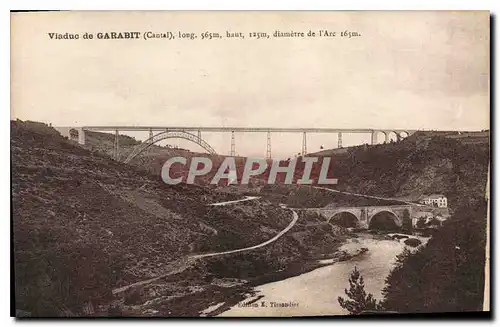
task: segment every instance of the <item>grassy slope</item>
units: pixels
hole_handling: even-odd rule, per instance
[[[485,191],[489,154],[488,143],[464,143],[450,138],[421,136],[415,135],[401,142],[374,146],[345,148],[343,152],[331,155],[331,176],[338,178],[338,184],[334,186],[324,185],[343,191],[398,199],[416,200],[424,194],[441,193],[448,197],[450,207],[455,208],[483,196]],[[345,195],[335,195],[330,192],[303,187],[276,185],[267,185],[261,191],[278,202],[285,202],[294,207],[324,206],[332,202],[340,206],[347,205],[384,205],[394,203],[393,201],[376,200]],[[319,175],[318,170],[313,170],[311,175],[313,179]],[[302,172],[297,168],[296,175],[301,176]]]
[[[399,143],[380,145],[374,147],[349,149],[346,153],[335,156],[336,172],[340,182],[338,187],[345,190],[368,194],[415,198],[423,194],[442,193],[448,197],[448,202],[454,213],[427,245],[413,255],[405,253],[399,257],[397,266],[391,273],[386,282],[384,306],[386,310],[402,312],[448,312],[481,310],[483,297],[486,227],[486,204],[484,200],[487,178],[488,165],[490,160],[488,133],[484,132],[477,137],[466,135],[455,135],[447,138],[426,133],[418,133]]]
[[[164,185],[158,177],[111,160],[106,156],[80,148],[43,125],[12,122],[12,192],[16,271],[16,307],[40,315],[54,315],[68,309],[79,314],[84,301],[105,301],[113,287],[133,282],[160,272],[164,263],[190,253],[250,246],[269,238],[289,222],[289,215],[274,205],[250,203],[234,208],[207,208],[204,204],[235,197],[201,187],[181,185],[173,187]],[[351,149],[334,157],[335,177],[339,177],[339,188],[354,192],[391,196],[418,195],[422,193],[442,192],[448,196],[452,206],[462,202],[475,202],[484,189],[489,150],[483,145],[465,145],[453,140],[438,138],[423,140],[409,138],[404,142],[373,147]],[[333,251],[339,240],[336,231],[318,221],[300,224],[272,246],[250,253],[206,261],[198,274],[222,277],[256,276],[262,273],[283,268],[291,261]],[[105,146],[104,152],[109,152],[109,146]],[[135,141],[129,140],[132,147]]]
[[[241,197],[194,185],[167,186],[157,176],[131,165],[125,165],[110,159],[108,155],[82,148],[45,125],[36,122],[11,122],[12,178],[12,192],[16,293],[16,309],[27,311],[35,316],[82,315],[85,307],[92,302],[96,312],[106,313],[109,302],[117,300],[111,297],[111,289],[161,274],[167,264],[189,254],[227,250],[255,245],[269,239],[290,223],[292,213],[266,201],[250,201],[236,206],[212,207],[205,204]],[[140,302],[175,294],[175,299],[201,291],[211,293],[210,279],[227,277],[242,278],[256,276],[286,268],[288,264],[334,252],[341,241],[342,230],[334,228],[318,217],[302,217],[300,222],[286,235],[270,246],[252,252],[203,260],[165,285],[160,282],[150,286],[155,292],[141,292]],[[175,311],[167,300],[165,310],[162,314]],[[186,305],[180,304],[175,312],[181,315]],[[145,314],[132,308],[131,314]]]
[[[407,251],[399,257],[397,265],[387,279],[383,303],[385,310],[410,313],[415,312],[449,312],[481,310],[483,298],[486,227],[486,204],[484,200],[489,159],[489,145],[487,133],[481,133],[480,137],[473,138],[466,135],[447,137],[425,133],[418,133],[401,142],[367,147],[356,147],[333,156],[335,164],[335,176],[339,178],[338,189],[359,193],[396,197],[417,198],[423,194],[442,193],[448,197],[449,205],[453,210],[453,215],[425,246],[413,255]],[[322,200],[322,193],[315,196]]]
[[[455,213],[429,242],[415,254],[404,253],[398,258],[398,262],[386,281],[384,308],[388,310],[402,312],[448,312],[481,311],[483,302],[486,228],[486,202],[477,200],[472,206],[468,204],[457,209]]]
[[[423,194],[442,193],[447,196],[453,208],[472,197],[468,195],[483,196],[485,190],[489,157],[489,147],[487,143],[470,144],[442,137],[423,138],[416,135],[401,142],[390,144],[351,148],[345,153],[333,156],[332,161],[333,175],[339,179],[338,189],[357,193],[391,197],[398,197],[417,198]]]
[[[290,221],[289,213],[275,206],[265,208],[259,204],[248,205],[246,210],[237,211],[223,207],[206,207],[206,203],[234,199],[230,195],[209,191],[201,187],[184,185],[167,186],[157,177],[116,162],[105,156],[80,148],[43,124],[11,122],[12,175],[12,194],[17,308],[37,314],[53,315],[65,310],[78,312],[82,303],[90,299],[107,299],[112,288],[155,275],[170,261],[192,252],[226,249],[257,244],[273,236],[272,231],[284,228]],[[257,232],[263,226],[270,230]]]

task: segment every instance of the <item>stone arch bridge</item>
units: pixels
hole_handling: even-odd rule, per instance
[[[343,214],[356,220],[356,226],[359,228],[364,228],[368,229],[374,218],[377,219],[381,213],[388,213],[388,216],[392,218],[397,227],[402,227],[403,223],[403,219],[406,210],[408,213],[408,218],[412,218],[413,211],[417,210],[412,204],[404,204],[400,205],[372,206],[367,206],[349,207],[351,206],[341,207],[328,206],[321,208],[306,208],[302,209],[298,208],[294,208],[294,210],[298,210],[318,213],[325,218],[329,222]]]

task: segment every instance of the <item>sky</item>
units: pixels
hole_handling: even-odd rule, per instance
[[[57,126],[113,125],[302,127],[392,129],[480,130],[489,128],[489,12],[160,12],[61,12],[57,13],[11,13],[11,118],[40,121]],[[219,32],[223,39],[204,40],[176,39],[123,40],[81,39],[83,33],[135,31],[162,33],[192,33]],[[240,155],[264,157],[266,149],[266,134],[236,134],[236,152]],[[288,157],[302,150],[302,134],[272,134],[273,156]],[[250,39],[248,32],[303,31],[302,32],[325,30],[338,33],[335,37]],[[309,134],[308,152],[337,147],[337,134]],[[202,134],[205,140],[221,154],[229,154],[231,141],[230,133]],[[344,146],[370,142],[370,135],[343,135]],[[80,33],[79,40],[53,40],[47,33]],[[181,140],[169,143],[193,150],[202,150],[197,145]],[[340,31],[357,31],[361,37],[338,37]],[[243,32],[245,39],[225,37],[227,32]],[[139,139],[146,139],[147,133],[128,133]]]

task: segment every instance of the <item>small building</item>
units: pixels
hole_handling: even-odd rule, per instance
[[[424,196],[420,199],[420,203],[425,204],[431,206],[442,208],[447,208],[447,199],[444,195],[440,194],[431,194],[433,195]]]

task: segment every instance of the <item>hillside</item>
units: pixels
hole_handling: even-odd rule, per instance
[[[481,131],[419,131],[409,137],[408,139],[414,141],[424,141],[429,140],[435,137],[439,137],[453,139],[458,141],[464,144],[488,144],[489,142],[490,134],[489,130],[485,130]]]
[[[329,175],[338,179],[338,185],[324,185],[342,191],[404,200],[416,201],[424,194],[443,193],[448,199],[449,206],[453,209],[468,203],[473,205],[484,197],[489,159],[489,142],[463,142],[458,139],[424,134],[410,137],[400,142],[370,146],[350,147],[339,153],[328,155],[331,159]],[[332,203],[340,206],[347,205],[355,205],[359,206],[392,204],[391,201],[379,200],[343,195],[335,195],[329,192],[304,187],[267,185],[260,191],[267,196],[295,207],[322,206]],[[303,166],[299,162],[295,173],[296,177],[303,175]],[[313,167],[311,179],[317,179],[319,172],[318,165]],[[268,170],[262,175],[267,176]]]
[[[486,228],[486,213],[488,204],[485,200],[486,187],[490,160],[489,132],[480,132],[472,134],[453,132],[445,134],[437,132],[419,132],[400,142],[373,146],[350,148],[344,153],[332,156],[335,163],[335,175],[339,180],[338,189],[352,192],[410,199],[416,199],[423,194],[442,193],[448,197],[448,204],[452,211],[452,215],[424,246],[414,253],[405,250],[397,259],[396,265],[386,280],[386,286],[383,292],[382,310],[404,313],[455,312],[481,311],[483,303],[485,250],[486,236],[489,232]],[[324,196],[320,192],[311,195],[321,201]]]
[[[161,275],[169,265],[191,254],[229,250],[256,245],[270,239],[291,222],[291,212],[267,201],[250,201],[237,206],[211,207],[209,203],[238,199],[240,196],[198,186],[181,184],[174,186],[164,184],[158,175],[114,161],[108,155],[83,148],[61,136],[54,130],[41,123],[11,121],[12,182],[12,209],[16,291],[15,296],[16,308],[35,316],[84,315],[92,308],[92,315],[110,313],[109,304],[117,301],[123,305],[125,300],[111,296],[112,289]],[[320,255],[325,248],[334,251],[341,241],[332,226],[315,218],[310,226],[303,223],[272,245],[252,253],[222,258],[237,266],[239,261],[252,260],[261,264],[245,266],[249,276],[286,268],[288,263]],[[213,257],[185,270],[166,292],[176,294],[176,299],[213,288],[205,277],[209,273],[213,278],[236,274],[225,268],[228,264],[204,268],[207,264],[221,261]],[[157,290],[155,294],[145,293],[143,301],[160,297],[161,291]],[[178,308],[179,313],[186,308],[184,304]],[[316,233],[321,233],[322,237],[318,239]]]
[[[457,140],[443,137],[433,137],[429,139],[409,138],[400,142],[375,146],[350,148],[346,153],[332,156],[334,175],[340,180],[336,188],[344,191],[390,197],[402,197],[416,199],[424,194],[441,193],[448,197],[451,206],[455,207],[463,202],[475,198],[484,196],[489,158],[489,143],[464,143]]]
[[[231,196],[188,185],[167,186],[156,177],[116,162],[105,156],[81,148],[64,139],[53,130],[43,125],[34,123],[11,122],[12,175],[12,200],[18,305],[29,311],[47,310],[47,306],[80,304],[89,297],[98,298],[108,296],[111,288],[157,274],[165,263],[197,250],[218,249],[234,245],[219,242],[213,231],[222,239],[226,233],[218,221],[213,221],[212,216],[220,216],[227,229],[231,229],[235,246],[256,244],[268,238],[267,233],[245,233],[263,226],[279,229],[289,224],[289,214],[276,207],[270,209],[274,219],[268,219],[265,208],[254,206],[251,211],[233,212],[222,207],[208,208],[207,203],[236,199]]]
[[[482,311],[484,294],[485,260],[486,230],[486,213],[487,203],[483,200],[471,205],[466,204],[457,208],[453,217],[449,219],[433,238],[429,240],[428,244],[412,255],[408,252],[404,252],[398,257],[396,266],[386,280],[383,305],[386,310],[404,313],[427,312],[467,312]]]

